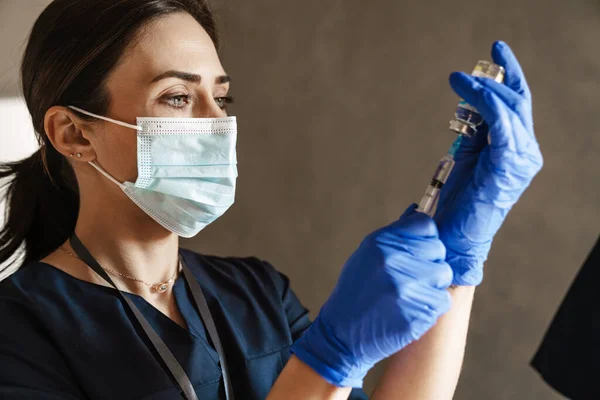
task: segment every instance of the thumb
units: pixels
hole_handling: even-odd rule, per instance
[[[414,203],[410,205],[399,218],[399,220],[403,220],[401,219],[408,217],[413,214],[417,212],[416,210],[418,207],[419,206],[415,203]]]
[[[432,218],[427,215],[427,214],[416,211],[418,204],[411,204],[396,222],[392,223],[389,227],[396,230],[397,234],[407,237],[438,237],[438,230],[436,225]]]

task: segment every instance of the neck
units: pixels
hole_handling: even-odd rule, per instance
[[[115,185],[100,175],[94,188],[80,187],[80,211],[76,226],[75,233],[102,267],[154,284],[169,280],[178,268],[178,237],[161,226],[140,209]],[[142,283],[109,272],[113,281],[120,289],[147,297],[157,296],[157,292]]]

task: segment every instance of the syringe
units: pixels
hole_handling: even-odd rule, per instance
[[[442,157],[434,174],[419,204],[417,211],[425,213],[431,216],[433,215],[441,189],[446,182],[454,166],[454,156],[461,144],[463,136],[473,136],[477,131],[478,126],[482,124],[483,119],[476,108],[468,104],[464,99],[460,99],[459,103],[455,112],[455,118],[451,120],[449,128],[459,135],[452,145],[446,155]],[[490,78],[500,83],[504,80],[505,71],[503,67],[487,61],[478,61],[472,74],[473,76]]]

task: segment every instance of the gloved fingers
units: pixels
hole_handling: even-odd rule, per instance
[[[475,78],[463,73],[453,73],[450,77],[450,84],[457,94],[462,97],[470,104],[477,108],[489,126],[489,132],[491,139],[491,146],[497,149],[507,149],[517,153],[519,147],[526,148],[531,138],[517,113],[511,110],[496,94],[480,83]]]
[[[452,305],[452,299],[451,295],[446,288],[442,289],[435,289],[431,290],[429,298],[430,300],[430,306],[433,310],[433,306],[437,306],[435,307],[436,313],[437,318],[438,318],[449,311]]]
[[[377,244],[382,251],[386,253],[387,256],[392,257],[396,254],[400,254],[405,253],[419,260],[433,261],[435,262],[445,260],[446,254],[446,249],[442,241],[436,238],[410,239],[399,237],[389,232],[386,232],[376,238]]]
[[[491,139],[490,150],[490,160],[497,168],[506,169],[510,164],[514,167],[520,164],[524,166],[511,169],[516,174],[526,174],[532,177],[537,173],[543,164],[543,158],[534,132],[531,111],[521,112],[515,112],[505,101],[511,101],[512,91],[504,86],[493,81],[487,80],[482,85],[490,91],[491,95],[483,96],[488,98],[488,102],[496,109],[500,119],[492,121],[489,134]],[[523,168],[527,165],[538,168]]]
[[[496,95],[509,109],[517,114],[525,127],[533,127],[533,121],[531,104],[520,95],[507,86],[488,78],[474,77],[472,78],[489,91]],[[533,129],[526,130],[532,134],[533,134]]]
[[[413,203],[404,212],[399,219],[371,233],[365,237],[363,244],[369,246],[373,245],[394,248],[400,243],[413,239],[421,239],[430,238],[434,239],[438,237],[438,231],[434,221],[426,214],[416,211],[418,205]]]
[[[412,203],[403,213],[399,218],[400,219],[404,219],[402,218],[407,217],[415,213],[418,206],[416,203]]]
[[[519,94],[529,102],[531,102],[531,92],[521,67],[516,57],[509,46],[505,43],[501,41],[496,41],[492,47],[492,58],[495,63],[505,68],[505,76],[504,81],[505,85]]]
[[[516,153],[502,149],[495,149],[491,147],[484,149],[480,159],[480,163],[474,171],[473,187],[482,190],[486,198],[492,200],[500,209],[505,209],[515,203],[522,192],[530,183],[533,178],[540,170],[543,164],[543,158],[536,142],[526,152],[520,153]]]
[[[435,261],[443,261],[446,257],[446,248],[440,239],[408,239],[394,235],[388,232],[384,232],[376,237],[376,244],[381,251],[385,253],[387,257],[393,258],[395,254],[407,254],[420,260]]]
[[[373,233],[376,234],[381,231],[386,231],[405,238],[438,238],[438,231],[434,221],[426,214],[416,211],[417,205],[412,203],[400,217],[399,219]]]
[[[492,121],[497,120],[499,116],[495,108],[490,106],[484,97],[488,90],[480,84],[475,78],[462,72],[453,72],[449,77],[449,81],[450,85],[457,95],[464,99],[469,104],[477,108],[486,121],[491,125]]]
[[[446,289],[438,289],[415,282],[411,284],[406,284],[399,288],[399,305],[410,309],[402,310],[415,319],[427,319],[430,317],[437,318],[445,313],[450,309],[452,301],[450,295]]]
[[[437,261],[435,262],[429,262],[425,265],[423,265],[424,270],[426,273],[424,278],[421,278],[423,282],[427,283],[430,287],[440,290],[446,290],[451,285],[454,278],[454,274],[452,269],[449,264],[444,261]]]
[[[476,78],[481,84],[485,85],[489,83],[492,87],[496,85],[509,90],[499,89],[501,93],[497,93],[502,100],[509,105],[514,105],[513,109],[519,112],[525,126],[532,125],[531,106],[531,94],[522,70],[515,56],[509,46],[505,42],[497,41],[492,45],[492,55],[494,62],[504,67],[506,71],[503,85],[487,78]],[[477,131],[477,134],[470,138],[464,136],[461,146],[455,155],[455,159],[459,159],[465,155],[469,155],[477,153],[482,150],[487,142],[487,126],[480,126]],[[533,134],[533,130],[527,131]]]
[[[480,157],[480,162],[490,162],[493,166],[492,172],[496,175],[512,174],[533,177],[541,168],[543,161],[539,145],[532,130],[524,126],[517,114],[508,109],[500,99],[493,92],[487,92],[484,96],[491,108],[494,108],[499,118],[493,121],[489,121],[491,142],[489,149],[489,157]]]
[[[444,260],[432,261],[426,260],[411,256],[405,253],[396,253],[386,259],[386,265],[389,273],[393,275],[394,279],[398,282],[413,281],[423,285],[438,289],[445,289],[449,287],[453,280],[453,273],[451,267]]]

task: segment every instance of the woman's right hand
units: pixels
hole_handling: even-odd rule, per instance
[[[415,211],[414,204],[395,222],[368,235],[346,263],[336,286],[330,297],[311,326],[292,347],[292,352],[329,382],[338,386],[361,387],[365,375],[374,364],[395,353],[419,338],[434,325],[439,317],[450,309],[451,299],[447,290],[453,279],[452,270],[445,261],[446,249],[438,237],[438,232],[434,221],[426,215]]]

